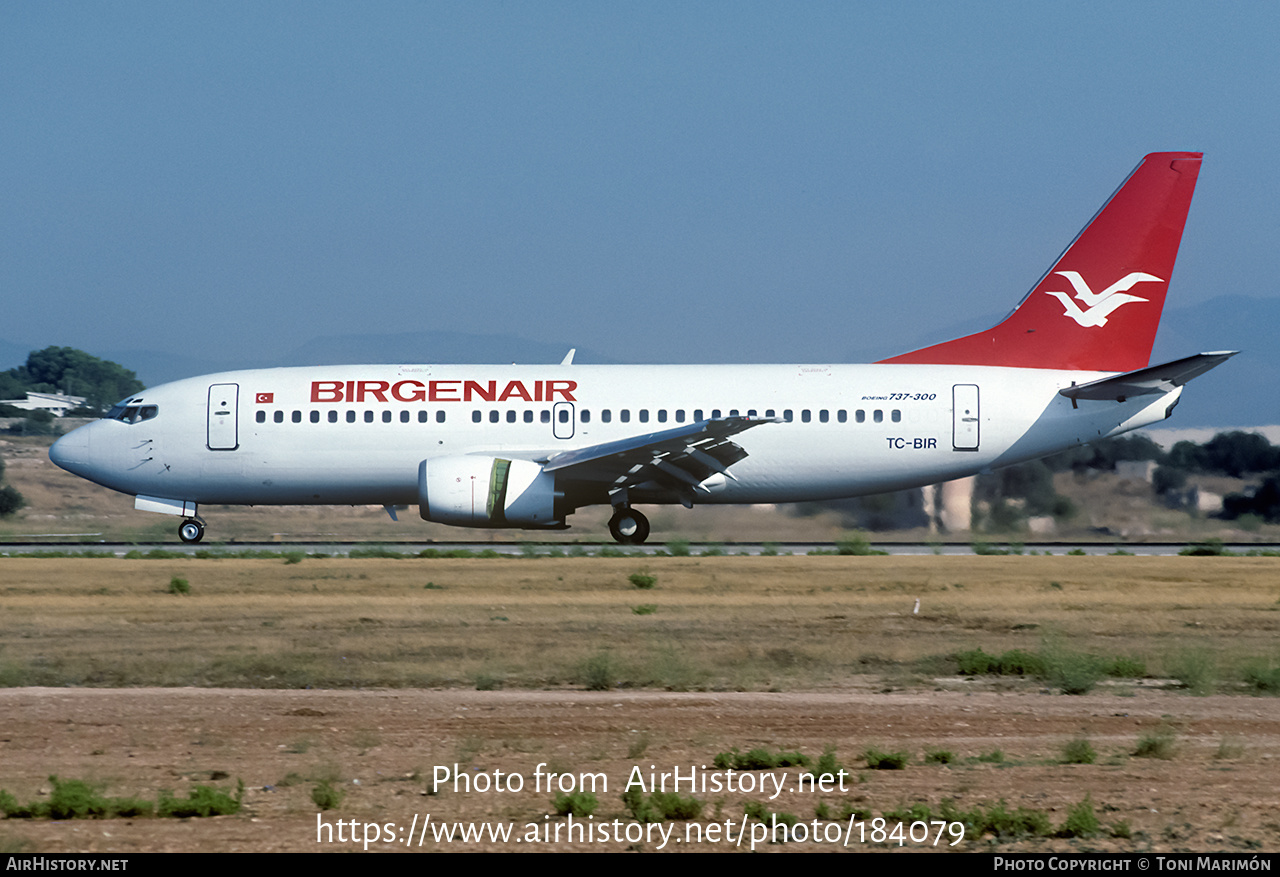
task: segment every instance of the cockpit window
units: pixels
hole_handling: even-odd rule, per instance
[[[158,405],[141,405],[136,403],[142,400],[129,400],[115,406],[105,415],[105,419],[119,420],[130,424],[152,419],[158,415]]]

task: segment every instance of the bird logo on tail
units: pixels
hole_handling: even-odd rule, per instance
[[[1065,307],[1064,316],[1069,317],[1082,327],[1100,327],[1105,325],[1110,314],[1123,305],[1132,302],[1144,302],[1149,300],[1126,292],[1138,283],[1155,281],[1162,282],[1161,278],[1142,272],[1132,272],[1100,292],[1095,293],[1081,275],[1074,271],[1057,271],[1053,273],[1065,278],[1075,290],[1075,297],[1087,307],[1083,310],[1064,292],[1051,291],[1046,293],[1059,299]]]

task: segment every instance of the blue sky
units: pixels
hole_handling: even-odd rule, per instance
[[[233,361],[293,348],[319,335],[437,330],[508,335],[599,350],[621,361],[840,361],[856,350],[885,356],[944,336],[948,326],[1011,309],[1145,152],[1194,149],[1207,153],[1169,300],[1171,308],[1230,294],[1276,298],[1280,120],[1280,10],[1272,3],[653,3],[11,2],[0,7],[0,286],[5,304],[0,339],[25,345],[158,350]]]

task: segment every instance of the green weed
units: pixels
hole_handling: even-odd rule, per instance
[[[1191,649],[1182,652],[1174,657],[1169,666],[1169,673],[1194,695],[1203,697],[1213,692],[1216,682],[1216,660],[1211,653],[1203,649]]]
[[[1077,737],[1063,745],[1062,751],[1062,764],[1094,764],[1097,758],[1097,752],[1086,737]]]
[[[900,770],[905,768],[910,760],[910,755],[905,752],[884,752],[872,747],[863,751],[862,756],[868,768],[878,770]]]
[[[583,662],[579,674],[580,680],[588,690],[597,691],[605,691],[614,689],[617,684],[617,669],[614,659],[606,652],[600,652]]]
[[[1167,725],[1163,725],[1152,732],[1141,736],[1133,754],[1137,757],[1170,760],[1176,756],[1176,730]]]
[[[576,792],[558,795],[551,801],[556,815],[566,816],[570,815],[580,818],[584,818],[592,815],[598,806],[598,800],[595,794],[587,792]]]
[[[628,579],[633,586],[639,589],[651,589],[656,585],[657,577],[647,573],[638,572],[629,574]]]
[[[244,790],[244,781],[239,781],[235,797],[209,786],[199,785],[195,786],[185,799],[172,797],[163,791],[161,794],[157,810],[159,816],[180,818],[203,817],[234,814],[240,811]]]
[[[336,809],[341,803],[345,795],[342,790],[333,786],[329,780],[323,780],[314,786],[310,795],[312,802],[322,811]]]
[[[1100,830],[1100,824],[1095,813],[1090,794],[1086,795],[1085,799],[1070,809],[1067,818],[1056,833],[1058,837],[1068,838],[1073,837],[1085,838],[1092,837],[1098,834]]]

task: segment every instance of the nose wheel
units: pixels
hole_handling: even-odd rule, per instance
[[[615,541],[621,544],[643,544],[650,534],[650,524],[645,516],[629,506],[623,506],[618,509],[609,521],[610,532]]]
[[[204,535],[205,527],[204,522],[196,518],[188,518],[181,523],[178,529],[178,534],[182,542],[187,543],[197,543],[201,541]]]

